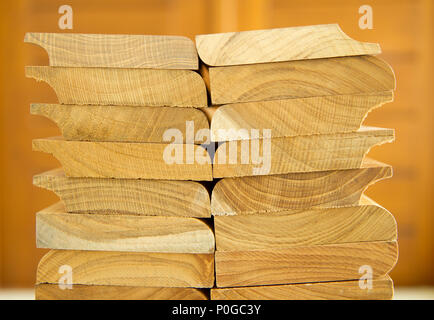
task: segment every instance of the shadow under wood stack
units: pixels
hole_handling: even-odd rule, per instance
[[[169,36],[144,36],[28,33],[25,40],[47,49],[50,67],[26,67],[27,76],[48,82],[56,92],[60,104],[31,104],[31,113],[48,117],[57,123],[64,137],[33,140],[34,150],[52,153],[64,167],[34,176],[34,184],[55,192],[62,201],[37,213],[37,247],[53,249],[39,263],[35,296],[40,299],[391,299],[394,285],[388,274],[397,261],[396,222],[390,213],[362,194],[369,185],[392,176],[392,167],[365,157],[372,146],[394,141],[394,130],[361,126],[370,110],[394,100],[395,78],[390,66],[374,55],[381,53],[379,46],[350,39],[335,25],[312,26],[196,36],[196,47],[188,38]]]

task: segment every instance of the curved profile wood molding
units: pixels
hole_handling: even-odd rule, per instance
[[[137,252],[189,253],[214,253],[215,243],[213,231],[205,221],[193,218],[127,215],[104,215],[92,213],[72,214],[66,212],[63,204],[59,202],[36,214],[36,240],[38,248],[78,250]]]
[[[211,289],[211,300],[392,300],[394,293],[394,288],[392,279],[388,276],[377,278],[372,280],[372,288],[366,289],[360,288],[359,280],[331,282],[296,284],[249,287]]]
[[[392,176],[392,167],[367,158],[363,162],[360,168],[356,169],[327,171],[321,172],[302,173],[234,178],[225,178],[217,182],[212,192],[211,203],[211,211],[213,215],[245,215],[258,214],[274,216],[302,212],[309,208],[328,208],[358,205],[364,191],[370,185],[378,181]]]
[[[103,142],[69,141],[57,137],[55,138],[33,139],[33,150],[52,154],[63,166],[66,176],[75,177],[118,178],[160,179],[167,180],[197,180],[212,181],[212,170],[210,158],[206,149],[198,145],[177,145],[183,152],[182,163],[167,163],[164,158],[164,153],[169,144],[149,143]],[[192,163],[187,163],[186,156],[189,152],[195,156]],[[199,159],[204,162],[199,163]]]
[[[67,140],[92,141],[125,142],[151,142],[164,143],[163,135],[169,129],[179,130],[183,140],[179,143],[186,143],[187,133],[186,122],[191,122],[195,132],[202,129],[209,129],[209,124],[206,116],[202,111],[195,108],[155,107],[120,106],[91,106],[48,104],[32,104],[30,110],[31,114],[44,116],[55,122],[60,129],[63,137]],[[193,136],[193,141],[187,143],[201,143],[195,142]]]
[[[167,69],[198,69],[198,58],[195,45],[189,38],[180,36],[131,35],[84,34],[64,33],[26,33],[24,42],[35,44],[45,49],[48,53],[50,66],[75,67],[99,67],[122,68],[144,68]]]
[[[34,66],[26,66],[25,71],[27,77],[46,82],[54,89],[61,104],[98,105],[116,105],[186,107],[207,107],[207,95],[204,81],[198,73],[190,70],[172,70],[138,69],[91,68]]]
[[[67,212],[78,213],[123,214],[132,214],[154,216],[193,217],[203,218],[210,217],[210,199],[208,191],[202,184],[192,181],[125,179],[85,178],[74,178],[66,177],[62,169],[56,169],[33,176],[33,184],[39,187],[47,189],[56,193],[64,203]]]
[[[207,289],[187,288],[153,288],[133,286],[121,286],[99,285],[75,285],[70,289],[64,290],[57,284],[39,284],[35,286],[35,299],[38,300],[208,300],[208,294],[203,290]]]
[[[214,216],[214,225],[216,241],[216,251],[232,251],[281,249],[291,247],[362,242],[367,241],[391,241],[397,239],[397,225],[393,215],[366,197],[366,204],[339,208],[317,209],[309,209],[295,213],[279,212],[279,215],[254,215]]]
[[[211,95],[212,104],[217,105],[244,102],[252,102],[270,100],[276,100],[333,95],[347,95],[395,90],[395,75],[390,66],[382,60],[373,56],[357,56],[355,57],[348,57],[269,63],[239,66],[200,68]]]
[[[218,107],[212,116],[211,125],[211,141],[227,141],[248,139],[252,138],[252,130],[256,130],[262,139],[264,129],[270,129],[271,137],[285,137],[316,134],[327,134],[339,132],[348,132],[357,131],[370,111],[386,103],[393,101],[393,91],[362,94],[327,96],[241,103],[229,104]]]
[[[390,272],[396,264],[398,255],[398,246],[396,241],[380,242],[367,242],[299,247],[269,250],[243,251],[215,252],[216,282],[217,287],[234,287],[318,282],[352,280],[357,280],[361,277],[360,267],[367,265],[371,267],[373,277],[378,278],[384,276]]]
[[[336,57],[381,54],[380,44],[360,42],[352,39],[343,32],[337,24],[329,24],[327,25],[319,25],[258,30],[200,35],[196,36],[196,43],[198,54],[204,63],[211,66],[228,66],[261,63]]]
[[[302,172],[310,172],[330,170],[355,169],[360,167],[365,156],[373,146],[380,145],[394,140],[394,130],[371,127],[362,127],[358,131],[354,132],[319,135],[312,135],[236,141],[225,142],[219,145],[214,155],[213,168],[213,178],[235,177],[280,174]],[[235,156],[231,156],[231,149],[232,151]]]
[[[65,283],[60,281],[64,273],[59,273],[59,267],[66,265],[71,267],[73,285],[106,285],[152,287],[182,287],[211,288],[214,284],[214,254],[153,253],[98,251],[56,250],[50,250],[40,261],[37,269],[36,284],[41,284],[45,283],[52,284]]]

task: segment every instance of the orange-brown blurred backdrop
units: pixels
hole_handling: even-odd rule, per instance
[[[39,0],[1,0],[1,101],[0,112],[1,128],[0,165],[1,196],[0,281],[2,287],[33,286],[37,262],[45,251],[35,248],[35,212],[56,201],[57,197],[50,192],[32,187],[32,175],[60,165],[50,155],[31,152],[31,138],[58,135],[59,131],[55,125],[44,118],[29,115],[29,103],[34,102],[57,102],[56,96],[48,85],[24,78],[24,65],[48,65],[48,58],[43,49],[23,43],[24,32],[62,32],[58,27],[58,7],[67,3],[73,7],[73,32],[86,33],[113,33],[186,35],[193,38],[195,34],[329,23],[338,23],[347,34],[358,40],[381,43],[383,51],[382,57],[393,66],[397,79],[396,102],[384,106],[369,115],[366,124],[396,129],[396,142],[376,148],[369,154],[377,159],[392,164],[395,170],[394,178],[371,187],[368,192],[370,196],[391,211],[397,218],[399,229],[400,259],[392,275],[397,285],[433,284],[433,210],[433,105],[433,0],[427,0],[321,0],[136,0],[81,0],[75,1]],[[366,4],[373,7],[374,30],[360,30],[358,23],[360,6]]]

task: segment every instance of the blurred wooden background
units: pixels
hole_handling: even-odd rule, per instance
[[[29,115],[29,103],[34,102],[57,102],[56,96],[49,86],[24,77],[24,65],[48,65],[47,54],[40,48],[22,42],[26,31],[43,32],[63,32],[58,29],[59,5],[70,4],[74,10],[73,33],[113,33],[186,35],[193,38],[195,34],[329,23],[338,23],[347,34],[360,41],[380,42],[383,50],[381,57],[391,64],[395,71],[397,79],[396,101],[371,113],[365,123],[378,126],[396,128],[396,142],[373,149],[369,155],[394,166],[395,174],[393,179],[381,182],[369,189],[368,194],[396,216],[399,227],[400,259],[392,275],[397,285],[434,284],[432,272],[434,263],[433,246],[433,126],[433,14],[433,0],[379,0],[375,1],[337,0],[162,0],[87,0],[71,1],[43,0],[2,0],[0,14],[2,49],[1,55],[0,116],[1,125],[0,166],[1,196],[0,281],[1,287],[33,287],[37,263],[45,251],[35,248],[35,212],[53,203],[57,198],[52,193],[32,186],[32,175],[60,165],[50,155],[31,152],[31,138],[59,135],[56,125],[44,118]],[[374,30],[361,30],[358,25],[359,7],[367,3],[373,7]]]

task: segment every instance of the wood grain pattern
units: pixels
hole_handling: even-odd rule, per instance
[[[340,244],[298,247],[281,249],[254,251],[243,251],[215,252],[216,276],[217,287],[233,287],[299,283],[350,280],[356,280],[360,278],[359,270],[360,266],[369,265],[372,269],[374,278],[383,276],[390,272],[397,261],[398,249],[396,240],[388,242],[364,242],[348,244]]]
[[[43,66],[26,66],[25,71],[27,77],[46,82],[53,88],[61,104],[98,105],[116,105],[186,107],[207,107],[207,97],[206,88],[200,75],[193,71],[187,70],[128,69],[98,68],[53,67]]]
[[[283,285],[263,286],[252,287],[211,289],[211,300],[392,300],[394,292],[393,282],[389,275],[372,280],[372,289],[361,289],[359,285],[359,281],[347,281]]]
[[[62,169],[56,169],[33,176],[33,185],[50,190],[56,193],[64,203],[67,212],[80,213],[123,214],[132,214],[154,216],[195,217],[203,218],[210,217],[210,197],[208,191],[202,184],[192,181],[182,181],[127,179],[83,178],[74,178],[66,177]]]
[[[212,104],[216,105],[243,102],[249,102],[333,95],[345,95],[395,90],[395,76],[390,66],[384,61],[372,56],[358,56],[356,57],[348,57],[282,62],[238,66],[220,67],[210,67],[208,71],[210,75],[204,76],[205,81],[209,76],[209,85]],[[201,69],[202,73],[206,74],[207,70]]]
[[[225,178],[216,183],[211,198],[211,211],[213,215],[247,215],[252,214],[275,215],[283,215],[302,212],[306,209],[313,208],[328,208],[357,205],[364,191],[372,184],[378,181],[392,176],[392,168],[385,164],[366,158],[359,169],[340,170],[306,173],[296,173],[279,175],[232,178]]]
[[[215,178],[281,174],[288,173],[360,168],[364,157],[373,146],[377,146],[394,140],[394,130],[370,127],[363,127],[356,132],[274,138],[224,142],[218,147],[214,156],[213,167],[213,174]],[[231,149],[234,150],[235,157],[231,157]]]
[[[35,286],[35,296],[36,300],[208,300],[207,294],[204,289],[188,288],[154,288],[127,286],[87,285],[75,285],[70,289],[61,290],[57,284],[39,284]]]
[[[251,130],[259,130],[259,138],[263,138],[263,129],[271,129],[271,137],[283,137],[316,134],[327,134],[341,132],[350,132],[358,130],[368,113],[374,109],[386,103],[393,101],[393,91],[380,92],[365,94],[343,95],[302,98],[230,104],[218,107],[212,116],[211,127],[211,141],[224,141],[248,139],[252,139]]]
[[[352,39],[345,34],[337,24],[307,26],[234,32],[200,35],[196,36],[196,44],[199,56],[204,63],[211,66],[226,66],[261,63],[336,57],[345,56],[368,55],[380,54],[381,50],[379,44],[360,42]]]
[[[89,34],[63,33],[25,33],[24,42],[35,44],[45,49],[48,53],[50,66],[83,67],[139,68],[172,69],[198,69],[198,59],[195,45],[189,38],[180,36],[129,35]]]
[[[199,163],[196,157],[190,165],[186,160],[187,144],[180,145],[183,152],[183,163],[179,164],[175,163],[169,164],[163,159],[164,151],[168,144],[148,143],[102,142],[72,141],[67,141],[61,138],[33,139],[33,150],[50,153],[59,160],[63,167],[67,176],[74,177],[132,178],[153,179],[182,180],[212,180],[212,172],[209,156],[205,148],[197,145],[191,145],[192,151],[199,159],[206,159],[204,164]]]
[[[373,202],[369,204],[347,207],[323,209],[310,209],[293,214],[285,215],[262,215],[214,216],[214,226],[216,241],[216,251],[237,251],[282,249],[297,246],[304,246],[349,243],[372,241],[391,241],[397,239],[397,227],[395,218],[388,211]]]
[[[194,143],[194,136],[191,142],[187,141],[186,126],[186,122],[191,121],[195,132],[202,129],[209,129],[209,124],[206,115],[200,110],[193,108],[157,107],[115,106],[90,106],[70,105],[48,104],[32,104],[30,110],[31,114],[44,116],[55,122],[60,129],[63,137],[67,140],[92,141],[135,142],[151,142],[164,143],[163,135],[166,130],[171,129],[175,129],[181,131],[183,143]]]
[[[38,248],[78,250],[116,251],[129,252],[153,252],[176,253],[214,253],[215,243],[213,231],[205,221],[193,218],[169,217],[159,217],[128,215],[119,216],[115,215],[87,214],[89,213],[76,214],[66,213],[63,203],[59,202],[36,213],[36,243]]]
[[[154,287],[186,287],[209,288],[214,286],[214,254],[151,253],[121,252],[63,250],[50,250],[41,260],[38,266],[36,284],[44,283],[57,284],[63,275],[59,271],[59,267],[66,265],[70,266],[73,274],[73,285],[100,285]]]

